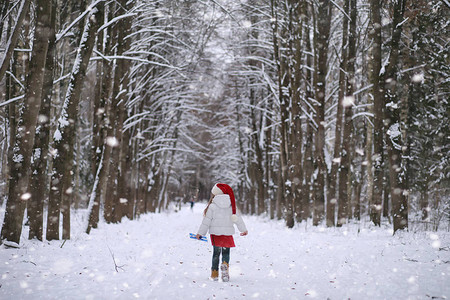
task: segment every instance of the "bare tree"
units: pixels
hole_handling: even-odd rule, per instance
[[[384,89],[381,80],[382,54],[382,40],[381,7],[381,3],[375,0],[371,2],[372,28],[372,32],[373,44],[371,50],[371,62],[372,68],[371,73],[372,91],[374,107],[373,112],[374,112],[373,145],[374,148],[372,157],[373,157],[374,174],[373,191],[373,198],[370,204],[370,211],[371,219],[374,224],[379,226],[381,221],[382,200],[383,192],[383,164],[384,132],[383,119],[384,121],[384,112],[383,101]]]
[[[400,40],[401,38],[403,17],[405,9],[406,0],[399,0],[394,3],[393,12],[392,37],[390,45],[390,50],[389,61],[384,78],[385,82],[386,119],[388,126],[387,135],[388,147],[390,187],[390,194],[392,202],[392,207],[394,231],[408,228],[408,208],[405,172],[405,162],[403,158],[403,153],[405,144],[404,137],[402,137],[402,129],[405,125],[400,118],[401,100],[397,94],[402,87],[397,84],[398,80],[397,73],[398,71],[399,57],[401,50]]]
[[[53,0],[51,1],[51,20],[50,18],[48,49],[46,58],[41,107],[39,112],[38,125],[35,142],[32,166],[32,175],[30,185],[31,194],[34,196],[30,199],[27,211],[30,225],[29,232],[29,239],[36,238],[42,241],[43,237],[43,230],[44,202],[48,196],[48,172],[47,168],[49,157],[48,159],[49,148],[51,104],[52,97],[55,62],[55,33],[57,5],[57,1]]]
[[[27,78],[27,82],[23,107],[18,126],[18,132],[13,149],[13,155],[10,162],[10,177],[9,190],[4,221],[1,233],[1,241],[5,240],[19,244],[25,207],[26,202],[33,196],[30,191],[28,186],[31,166],[31,157],[34,143],[37,121],[41,103],[45,65],[49,39],[51,31],[51,13],[52,7],[51,2],[44,0],[39,0],[37,3],[35,32],[31,59],[30,64],[30,72]]]
[[[80,99],[81,90],[89,61],[95,42],[96,32],[99,27],[99,12],[102,8],[103,3],[96,6],[98,7],[92,7],[86,19],[85,26],[71,74],[62,109],[58,122],[58,127],[55,133],[54,139],[56,154],[53,159],[53,166],[49,202],[49,209],[47,221],[47,232],[46,236],[47,240],[59,239],[59,227],[60,211],[63,215],[63,239],[70,239],[70,196],[73,192],[72,181],[73,154],[74,148],[75,127],[78,116],[78,106]]]
[[[347,67],[345,68],[346,72],[345,97],[339,100],[340,101],[344,111],[344,119],[342,141],[345,141],[342,146],[340,158],[339,180],[338,215],[338,221],[337,225],[340,226],[347,222],[347,218],[352,215],[349,212],[349,208],[351,204],[351,195],[348,194],[348,188],[350,176],[351,154],[351,144],[353,127],[352,116],[352,108],[355,104],[354,90],[355,82],[356,41],[356,20],[357,16],[356,5],[356,0],[348,0],[346,3],[350,18],[349,24],[348,45],[348,52],[346,56]]]
[[[314,73],[315,91],[315,96],[316,100],[315,104],[317,131],[315,135],[315,159],[317,171],[317,177],[314,183],[315,198],[314,207],[314,215],[313,224],[317,225],[323,220],[325,212],[325,177],[326,173],[325,154],[325,110],[326,88],[326,80],[328,56],[328,47],[332,9],[331,2],[327,0],[320,0],[318,4],[316,16],[316,20],[317,26],[314,37],[315,43],[315,64],[316,72]]]
[[[15,47],[19,37],[21,27],[24,20],[28,12],[30,6],[31,0],[23,0],[19,9],[18,15],[15,24],[14,28],[10,36],[6,46],[5,53],[1,58],[0,63],[0,80],[3,78],[7,70]],[[2,12],[7,8],[6,4],[7,2],[5,0]],[[0,35],[2,32],[0,29]]]
[[[342,160],[342,127],[344,102],[344,98],[346,90],[346,76],[348,44],[348,24],[349,0],[346,0],[344,5],[343,12],[344,13],[342,29],[342,46],[339,71],[339,90],[336,117],[334,148],[334,156],[333,158],[330,172],[328,176],[327,213],[327,226],[335,226],[336,224],[335,218],[336,204],[338,201],[336,194],[338,183],[339,170]],[[343,201],[339,201],[340,207],[343,203]]]

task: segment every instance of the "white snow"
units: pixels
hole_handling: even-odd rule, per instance
[[[18,100],[24,99],[25,95],[20,95],[20,96],[12,98],[0,103],[0,107],[7,105],[14,102]]]
[[[387,135],[388,135],[393,145],[396,149],[400,150],[402,149],[401,145],[396,142],[395,139],[401,136],[400,124],[398,123],[394,123],[396,124],[392,124],[387,131]]]
[[[60,130],[58,129],[60,128],[57,128],[54,133],[54,140],[56,141],[60,141],[62,139],[62,135]]]
[[[209,243],[188,239],[189,232],[195,233],[201,222],[204,205],[197,203],[193,212],[186,205],[178,212],[145,215],[134,221],[124,220],[119,224],[106,224],[101,222],[98,229],[93,229],[90,236],[84,233],[87,215],[85,210],[72,213],[72,240],[62,241],[41,242],[27,240],[28,230],[23,230],[20,249],[0,247],[0,299],[248,299],[432,299],[449,299],[450,292],[450,232],[412,232],[393,235],[391,227],[372,227],[368,221],[358,224],[347,224],[340,228],[311,227],[301,224],[290,230],[280,221],[271,221],[265,218],[244,216],[250,234],[245,237],[235,236],[236,248],[231,249],[230,274],[230,283],[209,281],[212,248]]]
[[[251,28],[252,26],[252,25],[251,21],[247,20],[243,20],[242,23],[242,27],[247,28]]]
[[[23,156],[22,154],[14,153],[13,156],[13,162],[17,163],[21,163],[23,160]]]
[[[386,106],[388,108],[397,109],[399,108],[397,103],[395,103],[391,101],[392,102],[387,103]]]
[[[118,142],[117,138],[113,137],[107,137],[106,140],[106,144],[111,147],[115,147],[119,146],[119,140]]]
[[[135,13],[127,13],[129,14],[124,14],[114,18],[110,20],[106,23],[101,26],[97,31],[97,33],[103,30],[108,27],[112,24],[117,22],[122,19],[135,16],[138,15]]]
[[[335,157],[337,158],[333,158],[332,162],[336,164],[340,164],[341,162],[341,157]]]
[[[31,197],[31,193],[25,192],[27,193],[22,194],[20,197],[21,200],[26,201],[30,199]]]
[[[349,107],[354,106],[355,99],[354,96],[345,96],[342,101],[342,105],[345,109],[345,107]]]
[[[424,81],[424,74],[422,73],[417,73],[419,74],[414,74],[412,78],[412,82],[417,83],[423,83]]]

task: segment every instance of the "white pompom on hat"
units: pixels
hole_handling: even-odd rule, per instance
[[[216,185],[218,184],[215,184],[212,189],[211,192],[214,196],[222,194],[224,194],[224,192]]]
[[[218,183],[213,186],[211,192],[213,195],[228,194],[231,200],[232,212],[231,220],[235,223],[238,219],[236,213],[236,208],[235,197],[232,189],[229,185],[222,183]]]

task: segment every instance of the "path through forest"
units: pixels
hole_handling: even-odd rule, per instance
[[[85,214],[74,214],[72,240],[47,242],[28,241],[24,230],[20,249],[10,249],[0,248],[0,299],[208,299],[381,299],[448,299],[450,295],[450,233],[404,233],[393,237],[391,229],[352,225],[347,227],[327,229],[301,225],[293,229],[288,229],[280,222],[257,217],[244,217],[249,231],[248,237],[235,237],[237,247],[231,250],[231,280],[227,283],[208,280],[212,248],[209,244],[187,238],[189,232],[195,232],[201,221],[203,204],[196,204],[194,211],[185,205],[177,212],[144,215],[137,221],[124,221],[120,224],[102,224],[89,235],[84,234]]]

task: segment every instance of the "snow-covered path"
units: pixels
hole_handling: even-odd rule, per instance
[[[186,205],[178,212],[145,215],[138,221],[125,220],[120,224],[102,224],[89,235],[83,233],[83,219],[78,214],[73,217],[73,230],[72,239],[67,241],[39,242],[26,240],[26,231],[21,242],[21,249],[6,249],[0,246],[0,299],[254,299],[432,299],[450,299],[450,233],[408,233],[393,237],[391,231],[383,228],[362,228],[358,234],[358,225],[330,229],[301,226],[294,229],[286,229],[282,223],[255,217],[244,217],[250,234],[245,237],[235,236],[237,248],[232,249],[230,265],[231,280],[227,283],[209,281],[212,247],[207,243],[188,239],[188,232],[195,232],[201,221],[201,214],[204,204],[197,204],[193,213]]]

